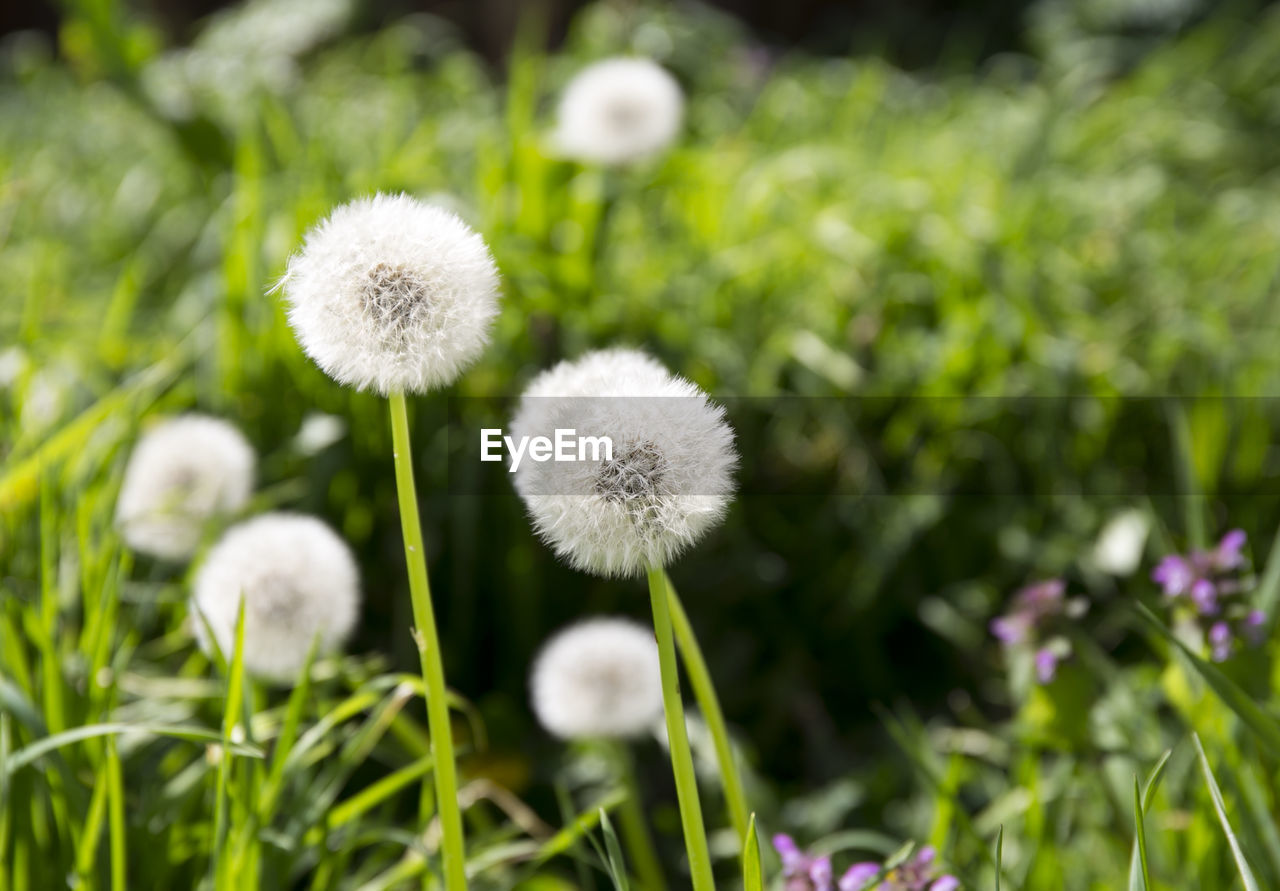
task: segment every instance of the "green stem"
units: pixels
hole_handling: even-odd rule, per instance
[[[466,891],[465,856],[462,820],[458,802],[456,768],[442,659],[431,599],[413,470],[406,405],[403,393],[396,392],[389,395],[396,480],[415,627],[415,635],[427,696],[428,724],[435,767],[433,773],[438,811],[441,822],[443,871],[447,891]]]
[[[681,697],[667,586],[661,569],[649,569],[648,577],[659,657],[667,734],[691,876],[694,891],[715,891],[710,858]]]
[[[626,798],[621,804],[618,812],[620,827],[635,867],[636,874],[645,891],[666,891],[666,884],[657,853],[644,814],[639,785],[635,776],[634,761],[625,742],[615,741],[612,747],[614,758],[619,766],[620,779],[627,793]]]
[[[749,824],[748,808],[744,788],[720,704],[709,670],[693,629],[673,584],[664,569],[663,573],[675,636],[695,697],[713,740],[727,808],[733,826],[742,844],[746,844]]]

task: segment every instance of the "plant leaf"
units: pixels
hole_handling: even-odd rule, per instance
[[[1193,732],[1192,739],[1196,749],[1200,764],[1218,819],[1226,837],[1244,887],[1248,891],[1260,891],[1260,887],[1247,861],[1228,819],[1223,798],[1198,735]]]
[[[1177,647],[1220,699],[1226,705],[1250,728],[1271,754],[1280,757],[1280,721],[1265,711],[1243,690],[1220,670],[1193,652],[1143,604],[1136,604],[1138,615],[1163,637]]]

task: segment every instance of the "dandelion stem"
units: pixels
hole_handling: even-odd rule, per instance
[[[427,696],[428,723],[435,766],[433,773],[438,811],[441,822],[443,871],[447,891],[466,891],[465,856],[462,821],[457,796],[457,776],[443,666],[431,598],[414,477],[405,399],[402,392],[393,392],[389,398],[392,427],[395,471],[417,645]]]
[[[628,797],[620,805],[618,813],[620,828],[635,866],[636,875],[645,891],[666,891],[666,883],[652,837],[645,819],[639,786],[635,773],[634,760],[626,744],[621,741],[612,746],[622,782]]]
[[[680,813],[694,891],[714,891],[714,880],[691,752],[688,740],[680,688],[667,585],[662,570],[650,568],[648,575],[655,630],[659,653],[666,725],[670,754],[677,791]]]
[[[713,741],[726,804],[731,822],[742,844],[746,844],[749,824],[748,810],[744,788],[718,697],[709,670],[689,619],[675,588],[665,570],[663,570],[675,637],[696,699]]]

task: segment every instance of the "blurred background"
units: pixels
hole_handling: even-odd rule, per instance
[[[450,684],[481,709],[492,745],[469,764],[535,796],[555,744],[535,727],[526,699],[526,670],[542,639],[568,621],[594,614],[647,615],[642,583],[595,580],[562,566],[532,535],[515,493],[473,482],[455,448],[541,368],[596,346],[641,345],[728,405],[744,453],[741,493],[724,527],[673,567],[733,725],[757,770],[775,781],[756,795],[818,833],[853,824],[910,827],[912,766],[885,734],[877,706],[922,720],[989,724],[1012,710],[988,621],[1018,586],[1062,574],[1097,602],[1086,622],[1124,660],[1111,608],[1151,590],[1144,570],[1121,580],[1094,567],[1091,548],[1107,518],[1136,506],[1165,519],[1147,554],[1187,540],[1180,505],[1191,492],[1203,497],[1215,528],[1244,527],[1261,548],[1280,520],[1277,310],[1280,251],[1280,15],[1268,5],[1167,0],[864,3],[394,2],[255,0],[240,4],[71,0],[59,7],[5,6],[0,54],[0,448],[6,579],[19,597],[37,575],[31,458],[56,458],[62,499],[98,498],[102,531],[130,442],[148,417],[196,408],[236,422],[263,454],[261,503],[318,513],[339,528],[359,551],[368,603],[354,652],[382,654],[403,671],[415,666],[384,404],[331,383],[298,350],[271,288],[303,232],[336,203],[377,190],[404,190],[457,208],[490,242],[504,277],[505,301],[492,349],[452,392],[414,400],[420,481]],[[689,99],[684,135],[665,157],[629,170],[596,170],[552,158],[545,148],[558,90],[584,63],[621,52],[651,56],[675,74]],[[133,594],[182,600],[182,573],[140,562]],[[669,767],[656,755],[642,764],[655,788],[666,788]],[[326,442],[298,435],[318,414],[330,417]],[[1178,473],[1180,447],[1196,472]]]

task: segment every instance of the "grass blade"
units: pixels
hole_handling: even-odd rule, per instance
[[[1198,735],[1193,732],[1192,739],[1195,746],[1204,778],[1212,800],[1215,811],[1230,848],[1245,891],[1260,891],[1260,887],[1249,865],[1237,838],[1229,822],[1221,792],[1213,773]]]
[[[1224,704],[1234,712],[1257,737],[1272,755],[1280,756],[1280,722],[1261,708],[1250,696],[1220,670],[1193,652],[1143,604],[1136,604],[1138,615],[1159,634],[1178,648]]]
[[[179,725],[112,723],[101,723],[79,727],[46,737],[13,753],[3,767],[10,774],[61,748],[84,740],[106,736],[138,733],[195,742],[214,743],[221,742],[222,734],[199,726]],[[231,743],[227,748],[231,753],[247,757],[262,758],[264,753],[258,747],[242,743]]]
[[[995,846],[995,891],[1000,891],[1002,878],[1002,859],[1003,837],[1003,825],[1000,825]]]
[[[1144,811],[1141,791],[1138,779],[1135,774],[1133,782],[1135,826],[1135,840],[1140,866],[1138,876],[1141,880],[1140,885],[1134,883],[1135,877],[1132,871],[1130,877],[1130,891],[1150,891],[1151,885],[1145,836]]]
[[[599,814],[601,830],[605,840],[605,846],[607,854],[607,863],[612,881],[616,891],[630,891],[626,868],[619,841],[606,811],[601,807]]]
[[[758,838],[756,828],[755,814],[751,813],[749,820],[747,836],[742,855],[743,861],[744,891],[764,891],[764,883]]]
[[[1131,850],[1129,878],[1127,887],[1132,891],[1150,887],[1150,881],[1145,854],[1145,839],[1143,832],[1145,813],[1149,810],[1156,790],[1173,753],[1172,747],[1164,753],[1150,772],[1144,785],[1138,805],[1140,809],[1136,823],[1138,828],[1134,846]],[[1138,849],[1141,841],[1142,849]]]

